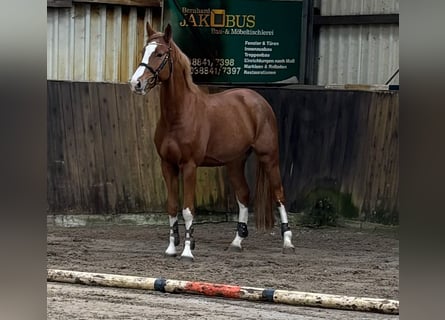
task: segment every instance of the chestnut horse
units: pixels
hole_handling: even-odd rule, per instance
[[[185,240],[181,258],[193,260],[194,241],[193,235],[194,202],[197,166],[226,166],[229,179],[234,189],[239,207],[239,219],[235,237],[229,248],[242,250],[241,241],[248,236],[247,226],[248,218],[249,189],[244,174],[244,168],[248,156],[253,150],[257,157],[257,170],[255,215],[256,227],[260,230],[272,229],[274,222],[273,203],[277,206],[281,220],[281,230],[283,241],[283,252],[293,251],[292,232],[289,228],[279,167],[279,158],[278,137],[276,119],[272,108],[264,98],[253,90],[245,89],[233,89],[214,94],[206,94],[192,81],[190,62],[188,58],[172,40],[172,30],[169,23],[163,33],[155,32],[147,22],[148,39],[143,52],[142,60],[130,81],[131,90],[135,93],[144,95],[156,85],[161,84],[160,93],[161,116],[157,124],[154,141],[161,160],[162,171],[167,189],[167,209],[170,227],[169,245],[165,252],[166,256],[177,256],[176,248],[179,244],[178,221],[177,215],[178,209],[179,175],[183,176],[183,206],[182,213],[185,224]]]

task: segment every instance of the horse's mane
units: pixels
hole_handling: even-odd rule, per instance
[[[176,44],[172,39],[171,41],[171,45],[173,53],[173,59],[176,59],[176,62],[181,66],[183,74],[184,79],[188,89],[196,93],[201,92],[202,92],[199,88],[193,81],[190,61],[189,59]]]
[[[189,59],[176,44],[173,40],[170,40],[172,52],[173,63],[177,62],[181,67],[183,74],[184,80],[188,89],[195,93],[204,93],[193,81],[190,61]],[[154,40],[159,38],[163,38],[164,34],[159,32],[151,36],[147,41],[147,43]]]

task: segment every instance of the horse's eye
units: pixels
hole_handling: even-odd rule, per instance
[[[159,53],[158,52],[157,57],[162,57],[163,55],[163,53]]]

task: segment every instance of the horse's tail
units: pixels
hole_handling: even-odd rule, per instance
[[[261,162],[257,160],[256,178],[255,207],[255,222],[257,230],[270,230],[274,226],[275,218],[273,211],[273,204],[269,179],[268,175],[265,171],[264,166]]]

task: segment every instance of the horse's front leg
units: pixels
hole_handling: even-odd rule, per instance
[[[183,181],[184,197],[183,208],[182,212],[184,220],[185,226],[185,238],[184,247],[183,251],[181,255],[181,259],[189,260],[193,261],[194,257],[191,250],[194,250],[195,244],[193,237],[193,230],[194,204],[195,193],[196,179],[196,164],[192,162],[188,162],[187,164],[183,165]]]
[[[178,210],[178,200],[179,184],[178,185],[179,168],[178,167],[167,162],[163,161],[161,165],[163,174],[167,189],[167,212],[169,216],[170,233],[169,238],[169,243],[168,247],[165,252],[166,256],[174,257],[177,255],[176,246],[178,246],[180,242],[178,227],[178,220],[177,216]]]

